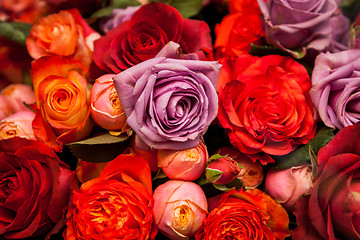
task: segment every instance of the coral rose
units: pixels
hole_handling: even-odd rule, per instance
[[[45,239],[45,237],[58,223],[57,229],[62,228],[65,209],[68,205],[70,197],[70,187],[75,181],[69,167],[60,160],[51,148],[41,142],[23,139],[24,138],[11,138],[11,139],[0,141],[0,207],[1,211],[0,216],[0,236],[10,239],[20,238],[35,237]]]
[[[280,204],[276,203],[271,197],[260,190],[255,188],[244,191],[233,191],[216,196],[208,199],[209,205],[209,213],[204,222],[201,230],[196,233],[196,240],[229,239],[283,239],[290,235],[289,224],[289,218],[287,213]]]
[[[294,232],[293,240],[307,239],[316,240],[360,239],[360,214],[359,210],[360,202],[359,196],[360,192],[360,141],[358,141],[360,134],[360,123],[357,124],[346,127],[336,134],[334,138],[318,152],[318,172],[315,178],[313,188],[310,194],[300,199],[296,204],[295,213],[297,221],[297,227]]]
[[[86,71],[80,62],[68,57],[50,56],[52,57],[42,57],[38,60],[34,60],[32,64],[32,71],[33,85],[36,98],[36,106],[38,111],[33,124],[35,133],[46,142],[52,143],[56,144],[55,140],[62,143],[70,143],[81,139],[87,136],[91,132],[92,124],[90,117],[90,110],[87,89],[87,83],[84,77]]]
[[[74,191],[73,199],[67,217],[67,228],[64,233],[64,237],[68,240],[95,239],[154,239],[157,233],[157,229],[153,219],[153,213],[152,209],[153,205],[151,174],[150,169],[147,163],[142,157],[132,154],[122,154],[108,163],[101,173],[99,177],[90,180],[82,184],[80,189]]]
[[[219,107],[218,118],[221,125],[228,133],[231,143],[242,152],[249,154],[253,154],[263,152],[274,155],[283,155],[289,153],[301,144],[305,143],[312,138],[315,132],[315,128],[312,103],[309,94],[311,83],[309,76],[305,68],[297,62],[289,57],[285,57],[276,55],[270,55],[263,57],[256,57],[249,55],[243,55],[233,59],[226,59],[223,63],[223,67],[220,73],[218,85]]]
[[[178,11],[169,5],[162,3],[153,2],[142,6],[134,14],[131,19],[122,23],[110,31],[104,36],[94,42],[94,62],[102,69],[110,73],[118,73],[143,61],[154,58],[165,45],[170,41],[172,41],[180,44],[181,48],[184,53],[197,53],[202,58],[204,58],[204,52],[211,52],[212,48],[210,30],[207,24],[203,21],[188,19],[184,19]]]
[[[91,28],[82,17],[77,9],[71,9],[69,10],[63,10],[58,13],[51,14],[42,18],[39,22],[34,24],[26,41],[27,48],[29,53],[32,58],[37,59],[43,56],[66,56],[71,55],[76,59],[80,61],[88,68],[92,60],[92,56],[93,40],[101,36]]]
[[[29,110],[28,106],[26,105],[34,104],[36,100],[35,99],[34,91],[30,85],[19,83],[15,84],[11,84],[1,90],[0,94],[5,97],[5,98],[13,113],[21,111]]]

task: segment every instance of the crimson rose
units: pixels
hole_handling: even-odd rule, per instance
[[[58,224],[56,229],[60,229],[65,209],[69,202],[70,190],[70,184],[74,179],[68,166],[59,160],[57,156],[51,148],[40,142],[17,137],[0,141],[0,236],[7,238],[15,238],[38,237],[47,234]]]
[[[325,146],[318,151],[318,171],[311,194],[300,199],[296,204],[295,213],[297,220],[297,227],[294,232],[293,240],[302,240],[306,239],[317,240],[356,239],[360,239],[360,141],[358,141],[360,134],[360,123],[343,128],[326,146]]]
[[[179,43],[181,48],[184,53],[197,53],[201,59],[205,57],[203,51],[207,52],[211,52],[212,48],[210,30],[207,24],[203,21],[188,19],[184,19],[180,13],[174,8],[166,4],[153,2],[140,7],[128,21],[123,22],[119,25],[111,30],[104,36],[94,42],[94,49],[93,58],[95,63],[102,69],[110,73],[118,73],[141,62],[155,57],[162,48],[170,41]]]

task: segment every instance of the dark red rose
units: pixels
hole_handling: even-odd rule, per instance
[[[102,69],[110,73],[118,73],[132,66],[156,56],[161,49],[170,41],[172,41],[180,44],[181,48],[184,53],[197,53],[200,58],[205,58],[203,51],[210,53],[212,49],[211,37],[209,27],[205,22],[197,20],[185,19],[182,16],[176,9],[166,4],[153,2],[140,7],[134,14],[130,20],[122,23],[107,33],[106,35],[95,41],[93,58],[95,63]]]
[[[70,184],[74,178],[68,166],[59,160],[57,156],[50,147],[40,142],[18,138],[13,138],[0,141],[0,236],[7,238],[22,238],[43,236],[60,228],[63,224],[65,216],[65,207],[69,204],[70,188]]]
[[[315,178],[313,188],[310,194],[300,199],[296,204],[295,213],[297,220],[297,227],[294,232],[293,239],[325,240],[346,239],[360,239],[360,141],[358,141],[360,134],[360,123],[343,128],[328,144],[319,150],[318,155],[318,173]]]

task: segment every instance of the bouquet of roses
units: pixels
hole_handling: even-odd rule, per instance
[[[1,0],[0,8],[0,239],[205,239],[360,239],[360,86],[360,2],[356,0],[175,0],[171,1],[151,0],[27,0],[21,1]]]

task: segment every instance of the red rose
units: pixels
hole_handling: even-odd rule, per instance
[[[210,212],[205,220],[201,229],[195,236],[196,240],[229,239],[283,239],[291,234],[288,227],[289,221],[287,212],[267,194],[256,188],[238,192],[234,191],[213,197],[209,199],[209,210]]]
[[[310,194],[300,199],[296,204],[295,213],[297,220],[297,228],[295,229],[293,239],[329,240],[342,239],[360,239],[360,141],[358,141],[360,134],[360,123],[343,128],[328,144],[319,150],[318,155],[318,173],[315,178],[313,188]]]
[[[7,238],[21,238],[45,236],[54,228],[56,224],[60,224],[64,217],[65,207],[69,204],[70,188],[70,184],[74,179],[68,166],[61,162],[53,150],[46,145],[40,142],[18,138],[13,138],[0,141],[0,236]],[[58,225],[56,229],[60,229],[61,225]]]
[[[151,174],[150,169],[147,163],[142,157],[132,154],[122,154],[106,165],[99,177],[90,180],[82,184],[80,189],[74,191],[73,204],[70,208],[67,218],[67,228],[64,234],[65,239],[150,239],[154,239],[157,233],[157,229],[153,217],[153,204]]]
[[[289,57],[270,55],[261,58],[248,55],[242,55],[232,60],[228,59],[224,59],[218,82],[219,109],[218,116],[221,125],[227,130],[231,143],[241,151],[248,154],[253,154],[262,152],[275,155],[283,155],[292,151],[299,145],[306,142],[313,137],[315,131],[314,118],[312,110],[312,104],[308,93],[311,86],[310,78],[305,68],[294,60]]]
[[[93,58],[95,63],[102,69],[110,73],[118,73],[132,66],[156,56],[159,51],[170,41],[179,43],[184,53],[198,53],[202,59],[203,51],[211,52],[212,48],[210,32],[208,25],[202,21],[188,19],[184,19],[176,9],[168,5],[154,2],[141,7],[135,13],[130,20],[122,23],[107,33],[106,35],[95,41]]]

